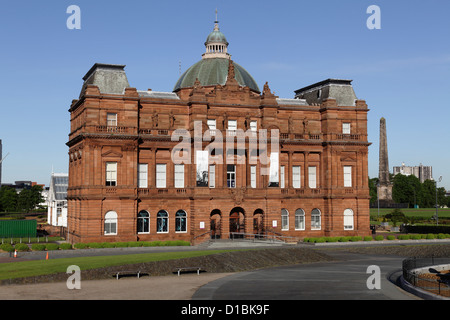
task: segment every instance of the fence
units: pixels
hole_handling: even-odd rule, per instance
[[[427,258],[416,258],[414,257],[403,260],[402,266],[403,276],[404,279],[414,286],[432,293],[446,297],[450,297],[450,277],[450,273],[445,273],[449,276],[441,277],[439,271],[450,270],[450,258],[437,258],[433,257]],[[438,266],[442,266],[444,268],[439,268]]]

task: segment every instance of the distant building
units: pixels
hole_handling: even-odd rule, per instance
[[[399,174],[405,175],[406,176],[413,175],[417,177],[420,181],[422,183],[426,180],[431,180],[433,179],[432,174],[432,167],[430,166],[424,166],[421,164],[418,166],[406,166],[403,162],[402,165],[393,167],[393,173],[394,175]]]
[[[52,173],[50,184],[48,192],[48,224],[54,226],[67,227],[67,199],[68,177],[68,173]]]

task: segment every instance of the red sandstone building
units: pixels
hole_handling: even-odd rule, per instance
[[[70,108],[71,122],[69,141],[68,238],[71,242],[116,241],[186,240],[196,243],[212,238],[228,238],[231,234],[272,235],[300,238],[308,237],[369,234],[368,142],[367,137],[367,106],[365,101],[357,99],[349,80],[329,79],[295,91],[295,99],[282,99],[274,95],[266,82],[261,92],[253,77],[242,67],[233,61],[227,51],[228,44],[217,23],[205,42],[206,51],[199,62],[190,67],[178,80],[172,92],[141,91],[130,87],[123,65],[96,64],[86,73],[79,99],[73,101]],[[250,140],[256,137],[260,143],[267,130],[267,149],[253,151]],[[231,148],[226,148],[226,138],[232,141]],[[185,141],[187,148],[180,148],[180,141]],[[244,142],[238,138],[243,131],[245,135]],[[174,162],[174,154],[183,160]],[[183,131],[184,135],[177,135],[177,129]],[[211,151],[212,142],[219,142]]]

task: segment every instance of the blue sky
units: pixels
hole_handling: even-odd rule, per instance
[[[246,68],[261,87],[268,80],[271,89],[281,98],[293,98],[294,90],[328,78],[352,79],[357,97],[366,101],[370,109],[368,117],[369,151],[369,176],[378,176],[379,119],[386,117],[390,168],[399,164],[433,166],[433,177],[444,176],[440,185],[450,189],[449,106],[448,94],[450,90],[450,2],[446,0],[416,1],[412,0],[270,1],[233,1],[107,1],[103,0],[39,1],[12,1],[2,5],[0,12],[0,56],[2,64],[0,82],[0,138],[3,144],[3,155],[10,153],[3,163],[3,183],[29,179],[48,186],[52,169],[56,172],[68,172],[68,157],[69,107],[72,100],[78,98],[84,75],[95,62],[125,64],[130,85],[140,90],[171,91],[179,76],[179,63],[183,72],[202,57],[206,36],[213,30],[214,12],[218,7],[221,31],[226,35],[233,60]],[[66,27],[67,9],[72,4],[81,8],[81,30],[71,30]],[[381,10],[381,30],[369,30],[365,24],[370,15],[365,12],[370,5],[378,5]]]

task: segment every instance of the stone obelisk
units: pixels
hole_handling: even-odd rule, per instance
[[[393,203],[392,196],[392,186],[389,175],[390,174],[389,169],[388,152],[387,143],[386,122],[385,118],[380,118],[380,131],[379,154],[379,182],[377,187],[378,197],[380,201],[380,207],[389,207],[390,204]]]

